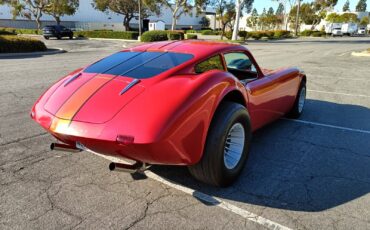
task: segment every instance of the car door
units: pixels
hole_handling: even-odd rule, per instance
[[[271,78],[264,76],[261,70],[250,53],[246,51],[242,51],[238,52],[233,51],[224,54],[225,62],[229,72],[233,73],[235,68],[239,69],[239,71],[244,71],[246,76],[245,80],[240,81],[244,83],[248,96],[248,111],[250,115],[252,124],[252,129],[255,130],[272,121],[276,119],[281,116],[281,112],[278,107],[274,104],[278,99],[276,96],[279,90],[274,87],[274,82]],[[241,79],[241,76],[237,77],[237,78]]]

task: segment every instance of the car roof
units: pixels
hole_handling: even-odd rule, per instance
[[[148,43],[134,47],[129,50],[134,51],[146,51],[173,52],[193,54],[194,56],[198,57],[210,55],[221,52],[236,50],[247,50],[245,47],[238,44],[232,43],[212,41],[202,40],[183,40],[179,41],[167,41]]]

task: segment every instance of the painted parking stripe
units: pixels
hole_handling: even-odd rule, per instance
[[[313,92],[323,93],[330,94],[342,95],[347,96],[362,97],[366,97],[370,98],[370,96],[369,95],[353,94],[344,93],[332,92],[328,91],[312,90],[308,90],[306,91]]]
[[[192,189],[181,185],[164,178],[150,171],[146,171],[145,174],[150,178],[178,190],[193,196],[200,200],[223,209],[229,211],[242,217],[247,220],[254,222],[267,228],[273,230],[291,230],[287,227],[270,220],[263,217],[240,208],[234,205],[217,198],[198,191]]]
[[[359,129],[355,129],[346,127],[339,126],[326,124],[322,123],[315,122],[302,120],[289,119],[285,118],[281,118],[281,119],[290,121],[300,123],[325,127],[337,129],[348,131],[361,133],[366,134],[370,134],[370,131],[366,130]]]
[[[161,183],[190,195],[206,203],[223,209],[229,211],[242,217],[247,220],[254,222],[272,230],[292,230],[287,227],[265,218],[261,216],[255,214],[224,201],[220,199],[195,190],[171,181],[160,176],[151,171],[147,170],[143,173],[148,177]],[[113,157],[104,155],[93,151],[84,147],[83,146],[83,150],[89,152],[113,162],[125,164],[132,164],[132,162],[129,162],[122,158]]]
[[[320,77],[322,76],[310,76],[310,79],[334,79],[338,80],[338,79],[342,80],[361,81],[368,81],[368,79],[364,78],[354,78],[338,77],[324,76]]]

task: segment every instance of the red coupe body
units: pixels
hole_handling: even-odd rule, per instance
[[[61,79],[45,92],[34,105],[31,114],[33,119],[60,141],[72,146],[78,145],[104,155],[130,159],[151,164],[190,165],[195,164],[201,159],[209,128],[216,109],[222,101],[227,100],[242,104],[248,110],[253,131],[279,118],[290,111],[296,99],[300,83],[306,77],[296,68],[289,68],[272,71],[264,70],[259,67],[247,48],[233,44],[188,40],[190,41],[180,41],[149,43],[125,50],[97,62],[89,66],[75,71]],[[233,60],[227,60],[226,55],[234,57],[245,55],[253,69],[249,67],[245,78],[239,76],[236,70],[247,63],[237,58]],[[221,64],[217,67],[213,60],[219,60]]]

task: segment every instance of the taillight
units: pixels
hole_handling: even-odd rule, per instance
[[[134,138],[133,136],[119,135],[118,135],[116,139],[116,141],[120,144],[125,145],[132,144],[134,142]]]

